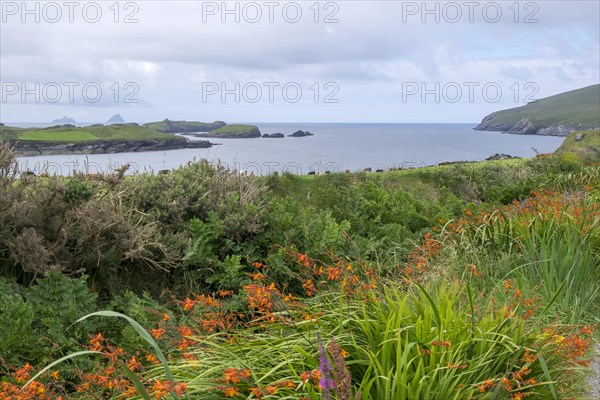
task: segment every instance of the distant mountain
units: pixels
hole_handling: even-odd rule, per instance
[[[118,124],[125,123],[125,120],[119,115],[121,114],[114,114],[110,119],[105,122],[106,125],[114,124]]]
[[[52,123],[67,124],[72,124],[77,122],[72,118],[65,116],[59,119],[56,119],[50,122]]]
[[[573,131],[585,129],[600,129],[600,85],[593,85],[587,87],[563,93],[531,102],[524,106],[495,112],[485,117],[475,130],[498,131],[519,134],[531,134],[561,136],[566,136]]]

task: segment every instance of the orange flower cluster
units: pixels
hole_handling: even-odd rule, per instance
[[[440,241],[433,238],[432,234],[428,232],[423,235],[422,243],[411,252],[409,256],[409,261],[405,266],[403,270],[404,274],[412,278],[416,278],[427,270],[432,259],[440,254],[441,246]]]

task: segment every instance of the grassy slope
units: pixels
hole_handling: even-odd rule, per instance
[[[580,131],[574,132],[565,138],[565,140],[561,146],[556,150],[556,154],[561,155],[574,154],[580,158],[593,162],[600,161],[600,130],[590,130],[586,131]],[[580,134],[584,137],[580,141],[576,141],[576,137]]]
[[[514,124],[520,120],[526,118],[536,125],[544,127],[557,124],[574,125],[580,124],[583,129],[600,125],[600,85],[593,85],[584,88],[563,93],[542,99],[524,106],[500,111],[493,117],[492,121],[501,123]]]
[[[166,120],[147,123],[142,126],[152,129],[156,131],[163,132],[167,129],[167,125],[181,127],[183,131],[189,131],[194,130],[198,132],[207,132],[215,129],[219,127],[224,123],[220,121],[215,121],[211,123],[208,123],[196,121],[172,121],[165,119]]]
[[[231,135],[233,136],[238,135],[242,136],[248,134],[254,130],[258,130],[258,127],[251,125],[235,124],[233,125],[227,125],[221,128],[211,131],[211,134],[220,135]]]
[[[11,140],[33,141],[56,142],[81,142],[103,140],[139,140],[162,139],[174,139],[172,135],[164,134],[145,127],[123,124],[116,124],[108,126],[97,126],[70,128],[62,126],[38,129],[34,128],[30,129],[22,129],[10,127],[0,127],[0,139]]]

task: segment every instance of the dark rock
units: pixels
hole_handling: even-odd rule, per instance
[[[497,153],[485,159],[487,161],[498,160],[513,159],[517,159],[521,157],[514,157],[507,154]]]
[[[384,172],[384,170],[382,169],[378,169],[375,171],[379,173],[380,172]]]
[[[0,126],[5,126],[5,124],[4,123],[0,123]]]
[[[371,172],[372,170],[372,168],[370,167],[366,168],[362,171],[365,172]]]
[[[167,175],[169,172],[169,170],[159,170],[158,173],[158,175]]]
[[[331,171],[327,170],[323,173],[327,174],[331,174]]]
[[[345,173],[350,173],[350,171],[351,170],[347,169],[346,168]]]
[[[290,135],[287,136],[291,137],[300,137],[313,136],[313,134],[307,131],[297,130],[299,131],[297,131]]]
[[[309,170],[308,175],[316,175],[316,172],[314,171],[310,171]]]
[[[283,133],[273,133],[271,134],[263,134],[262,137],[265,138],[283,138],[285,137]]]

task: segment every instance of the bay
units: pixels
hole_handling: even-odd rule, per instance
[[[25,157],[18,158],[22,170],[29,170],[37,173],[45,171],[52,174],[70,175],[75,171],[85,170],[92,173],[104,172],[130,163],[129,173],[154,173],[179,167],[188,162],[204,158],[212,162],[220,162],[233,170],[245,170],[248,174],[267,175],[274,172],[283,173],[306,174],[310,171],[323,172],[361,171],[365,168],[379,169],[423,167],[449,161],[480,161],[497,152],[522,157],[530,157],[538,153],[554,152],[565,138],[559,137],[528,135],[516,135],[493,132],[474,131],[475,123],[456,124],[356,123],[250,123],[258,126],[262,133],[284,133],[286,138],[226,139],[209,139],[221,145],[206,149],[188,149],[154,152],[85,155],[60,155]],[[286,136],[298,130],[310,131],[314,136],[294,138]]]

